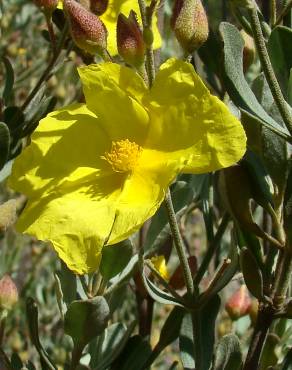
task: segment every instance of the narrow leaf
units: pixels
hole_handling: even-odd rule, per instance
[[[5,84],[3,92],[3,98],[6,105],[8,105],[10,99],[13,92],[14,78],[14,72],[13,67],[10,61],[7,57],[3,56],[2,59],[2,61],[5,67],[6,73],[5,80]]]

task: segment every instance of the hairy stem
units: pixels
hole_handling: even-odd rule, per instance
[[[290,0],[283,8],[274,24],[274,26],[276,26],[280,24],[291,9],[292,7],[292,0]]]
[[[273,321],[275,312],[280,309],[285,300],[292,270],[292,256],[287,244],[285,250],[279,255],[275,272],[275,280],[273,284],[273,305],[264,306],[261,303],[259,310],[256,324],[243,370],[257,370],[259,367],[259,362],[269,329]]]
[[[194,281],[194,285],[198,285],[203,277],[212,258],[215,252],[220,244],[221,239],[227,227],[230,218],[226,213],[223,217],[216,233],[213,241],[209,244],[208,249],[204,258],[195,276]]]
[[[47,27],[48,29],[50,40],[52,47],[53,55],[55,55],[57,51],[57,48],[55,35],[53,26],[51,16],[51,14],[47,14],[45,15],[46,17]]]
[[[291,135],[292,135],[292,117],[289,111],[288,106],[283,96],[281,89],[274,72],[268,53],[266,46],[265,41],[261,27],[260,21],[258,16],[256,7],[254,5],[249,11],[252,29],[255,42],[261,63],[263,71],[269,85],[272,94],[276,104],[282,117],[285,124]]]
[[[43,73],[35,86],[31,92],[28,96],[25,101],[21,107],[21,110],[24,111],[32,100],[39,90],[43,82],[47,81],[50,75],[51,71],[55,65],[61,52],[63,48],[66,37],[68,33],[68,27],[67,23],[66,23],[63,29],[56,51],[53,56],[47,67]]]
[[[291,251],[286,247],[285,251],[280,254],[278,261],[277,272],[274,283],[273,296],[274,304],[277,309],[280,309],[282,305],[285,300],[288,287],[290,282],[290,278],[292,270],[292,258]]]
[[[276,11],[277,10],[276,7],[276,0],[270,0],[270,25],[271,25],[275,24],[277,16]]]
[[[168,190],[166,195],[165,202],[166,207],[168,216],[169,223],[173,237],[176,250],[183,270],[183,275],[189,297],[192,297],[194,293],[194,287],[193,280],[191,272],[186,254],[185,247],[181,236],[176,218],[176,215],[173,206],[170,190]]]
[[[242,370],[258,370],[259,366],[260,359],[262,352],[268,333],[271,324],[273,320],[273,310],[270,308],[262,307],[260,306],[258,314],[256,323],[253,334],[244,366]]]
[[[155,76],[155,70],[154,55],[153,51],[152,44],[151,45],[147,45],[146,52],[146,71],[147,71],[149,87],[151,87],[153,83]],[[145,30],[150,33],[152,33],[152,19],[153,13],[149,11],[147,15],[147,10],[145,0],[138,0],[141,17],[143,26],[143,30],[145,33]]]
[[[72,357],[70,367],[69,369],[71,370],[75,370],[79,364],[80,360],[82,356],[82,351],[83,353],[84,346],[80,344],[75,344],[77,345],[74,345],[72,353]]]

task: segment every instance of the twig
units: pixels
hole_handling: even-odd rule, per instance
[[[278,17],[273,25],[274,27],[280,24],[283,20],[283,19],[288,13],[291,10],[292,6],[292,0],[290,0],[287,5],[283,8]]]
[[[272,94],[280,113],[287,128],[292,136],[292,117],[288,108],[288,105],[284,98],[279,84],[276,77],[269,57],[264,38],[260,22],[257,11],[256,6],[253,6],[249,11],[252,29],[255,42],[261,63],[263,70],[265,76],[269,85]]]

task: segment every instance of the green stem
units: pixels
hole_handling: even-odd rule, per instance
[[[258,16],[256,7],[252,7],[254,8],[249,9],[251,24],[255,42],[261,63],[263,70],[265,76],[269,85],[272,94],[276,104],[282,117],[285,124],[291,135],[292,135],[292,117],[289,112],[288,105],[285,100],[282,93],[271,63],[266,46],[264,38],[261,27],[260,21]]]
[[[258,369],[261,354],[264,347],[267,335],[270,327],[275,317],[275,312],[281,309],[285,300],[292,270],[292,256],[288,245],[286,245],[285,250],[279,255],[275,272],[275,280],[273,286],[273,305],[263,306],[265,305],[260,305],[257,321],[251,341],[243,370],[254,370]]]
[[[201,326],[202,324],[201,320],[201,316],[198,312],[194,311],[191,314],[192,318],[192,322],[194,337],[194,350],[195,358],[196,370],[201,370],[202,368],[203,359],[204,353],[204,348],[202,347],[201,334],[202,330]]]
[[[210,244],[207,251],[205,256],[195,276],[194,281],[194,285],[198,285],[201,281],[214,254],[220,244],[220,242],[229,222],[230,218],[226,213],[223,217],[221,222],[215,235],[214,239]]]
[[[277,11],[276,6],[276,0],[270,0],[270,25],[276,24],[275,23],[277,18],[276,9]]]
[[[38,81],[37,83],[21,107],[21,110],[24,111],[33,99],[39,90],[43,82],[47,81],[50,75],[51,71],[55,65],[61,52],[63,48],[66,37],[68,33],[68,24],[66,23],[63,29],[56,51],[53,56],[50,62]]]
[[[47,13],[45,14],[47,25],[48,30],[51,44],[52,46],[53,55],[55,55],[57,51],[57,48],[55,35],[51,17],[52,15],[51,13]]]
[[[79,364],[82,356],[82,354],[84,347],[82,344],[74,344],[74,345],[72,353],[72,357],[70,367],[69,369],[71,370],[75,370]]]
[[[155,78],[155,70],[154,55],[152,45],[147,45],[146,54],[146,67],[148,78],[149,87],[151,87]],[[152,31],[152,18],[153,14],[150,12],[149,16],[147,16],[147,10],[145,0],[138,0],[141,16],[143,28],[143,31],[147,30],[147,32],[151,33]]]
[[[269,329],[272,323],[273,319],[273,310],[260,306],[259,309],[256,323],[255,327],[249,348],[244,366],[243,365],[243,370],[255,370],[259,369],[260,358],[265,344]]]
[[[172,201],[170,190],[168,190],[165,199],[165,203],[167,211],[169,223],[173,237],[176,250],[183,270],[184,279],[189,297],[193,297],[194,293],[194,287],[193,280],[185,250],[185,247],[180,233]]]
[[[283,19],[288,13],[290,11],[292,7],[292,0],[291,0],[285,5],[287,6],[284,6],[282,10],[274,24],[274,27],[280,24],[283,20]]]
[[[165,199],[165,203],[167,211],[169,223],[173,238],[175,247],[178,255],[183,272],[184,279],[187,290],[187,299],[191,304],[194,303],[196,294],[194,286],[193,279],[190,267],[188,261],[184,244],[180,233],[179,228],[176,217],[171,196],[170,190],[168,189]],[[199,370],[201,369],[201,360],[202,352],[201,348],[200,331],[198,327],[199,323],[198,318],[195,312],[191,314],[193,334],[193,348],[196,364],[196,369]]]
[[[291,251],[286,247],[285,251],[279,255],[277,272],[274,283],[273,296],[274,305],[278,309],[280,309],[285,300],[289,284],[292,271],[292,258]]]

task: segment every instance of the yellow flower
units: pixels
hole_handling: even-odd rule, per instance
[[[169,274],[166,264],[166,263],[165,259],[163,255],[158,255],[160,256],[155,256],[150,259],[150,261],[155,269],[160,275],[164,280],[168,281],[170,277]]]
[[[15,161],[10,182],[12,188],[27,195],[28,203],[17,224],[17,230],[36,236],[39,240],[48,240],[70,269],[80,274],[90,272],[97,268],[102,247],[121,241],[140,228],[142,224],[156,212],[164,198],[166,189],[179,173],[203,173],[230,166],[243,156],[246,146],[246,136],[240,123],[217,97],[211,95],[190,64],[172,58],[161,66],[151,90],[146,87],[142,78],[131,69],[112,63],[87,66],[79,69],[87,104],[75,104],[51,113],[41,121],[39,126],[32,136],[32,142]]]
[[[138,17],[139,22],[141,25],[141,19],[139,7],[137,0],[109,0],[107,10],[99,17],[105,25],[108,31],[108,37],[107,41],[108,45],[107,48],[110,54],[110,55],[114,56],[118,54],[116,38],[116,30],[118,15],[121,13],[128,17],[131,10],[135,11]],[[154,37],[153,48],[156,49],[160,48],[162,43],[161,37],[158,28],[158,20],[155,14],[153,21],[153,33]],[[62,0],[59,0],[58,8],[61,9],[63,8]]]

